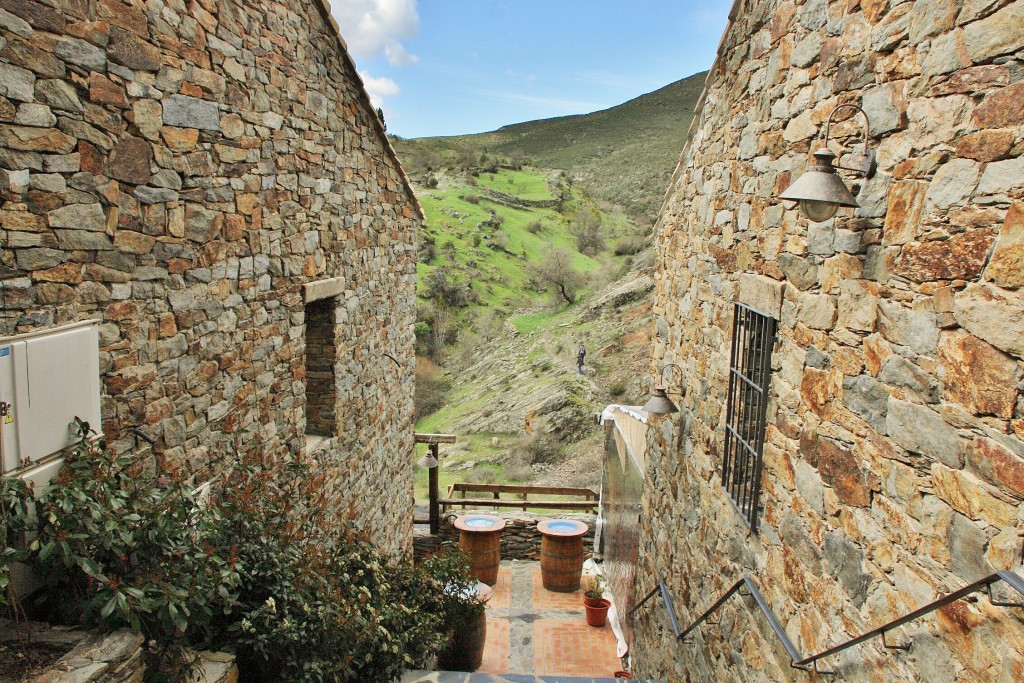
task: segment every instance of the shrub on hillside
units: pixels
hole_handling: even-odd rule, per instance
[[[526,454],[530,464],[549,464],[559,462],[562,458],[562,453],[563,445],[553,434],[540,433],[536,433],[524,442],[523,450]]]
[[[417,421],[432,414],[446,405],[449,392],[451,388],[449,382],[443,378],[436,364],[424,357],[417,357],[416,362],[414,395],[415,417]]]
[[[527,226],[527,231],[535,235],[539,233],[543,230],[543,224],[539,221],[531,221]]]
[[[434,268],[425,278],[425,297],[450,307],[458,308],[467,307],[473,298],[472,291],[468,283],[463,281],[459,275],[448,270],[440,268]]]
[[[614,253],[619,256],[628,255],[634,255],[642,251],[646,245],[646,240],[641,236],[637,235],[625,236],[617,242],[614,247]]]

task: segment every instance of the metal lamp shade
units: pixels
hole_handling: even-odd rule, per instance
[[[808,213],[812,220],[826,220],[830,215],[820,218],[815,218],[828,213],[823,205],[828,204],[835,206],[858,207],[859,205],[852,194],[837,174],[833,164],[836,155],[827,149],[821,149],[814,153],[816,162],[785,191],[780,195],[780,199],[800,201],[803,207],[805,202],[814,208]]]
[[[667,396],[665,387],[659,386],[653,388],[651,399],[641,408],[650,415],[661,416],[678,412],[678,409]]]

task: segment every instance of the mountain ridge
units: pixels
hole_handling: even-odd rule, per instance
[[[566,171],[596,199],[618,205],[641,223],[652,225],[682,148],[707,72],[700,72],[618,105],[595,112],[508,124],[494,131],[457,136],[414,138],[393,137],[392,142],[409,175],[415,179],[440,168],[469,167],[480,165],[482,159],[516,164],[525,161],[536,167]]]

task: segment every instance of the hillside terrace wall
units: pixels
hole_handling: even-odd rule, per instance
[[[650,429],[638,590],[643,595],[666,573],[684,627],[741,576],[752,575],[798,650],[813,654],[905,613],[994,570],[1021,569],[1024,480],[1024,1],[740,0],[736,4],[657,227],[656,333],[652,376],[668,361],[681,365],[687,389],[680,412]],[[950,605],[889,639],[914,644],[910,653],[885,651],[877,639],[821,663],[844,681],[1016,681],[1024,679],[1024,613],[979,600]],[[677,681],[806,681],[816,677],[794,669],[750,599],[737,598],[688,645],[674,641],[659,608],[641,609],[632,652],[635,675]],[[780,320],[773,356],[759,534],[751,535],[720,485],[733,302],[740,300]],[[860,208],[811,224],[777,196],[808,166],[808,153],[821,146],[825,119],[840,102],[861,105],[868,114],[880,172],[859,189]],[[836,126],[840,142],[855,142],[853,124]]]
[[[411,553],[412,374],[415,270],[414,245],[420,210],[321,0],[145,0],[0,0],[0,275],[3,285],[0,325],[5,335],[95,317],[100,323],[103,430],[117,451],[134,449],[133,427],[155,439],[155,463],[209,472],[251,452],[274,458],[304,452],[305,350],[304,285],[330,280],[306,292],[330,294],[334,313],[336,434],[307,458],[323,475],[328,504],[342,517],[353,517],[391,554]],[[400,369],[384,353],[408,361]]]

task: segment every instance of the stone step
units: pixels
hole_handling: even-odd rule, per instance
[[[558,676],[537,676],[530,674],[492,674],[440,671],[408,671],[402,678],[400,683],[611,683],[624,680],[620,678],[602,678]],[[659,681],[634,679],[639,683],[660,683]]]

